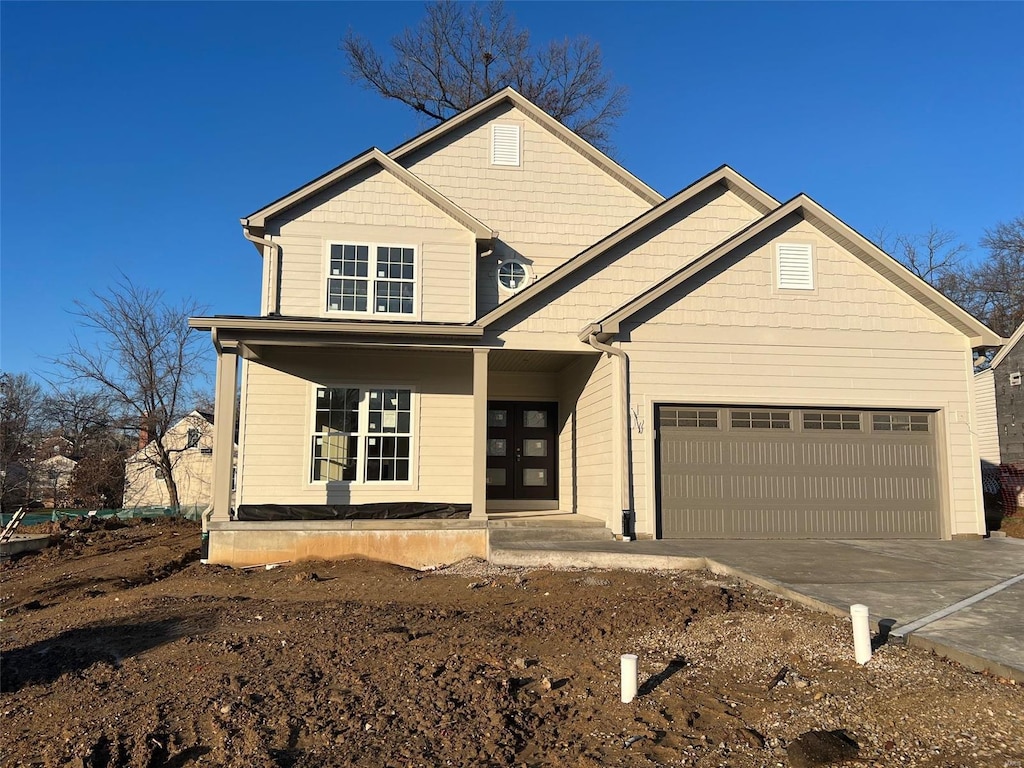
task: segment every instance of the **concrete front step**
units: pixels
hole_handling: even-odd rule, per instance
[[[489,537],[491,546],[514,545],[520,546],[531,542],[541,544],[547,542],[571,542],[608,541],[613,539],[613,533],[603,526],[567,526],[517,527],[501,527],[489,529]]]

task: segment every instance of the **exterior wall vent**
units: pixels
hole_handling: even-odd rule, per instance
[[[501,166],[519,166],[521,153],[520,126],[512,124],[493,124],[492,129],[491,140],[491,164]]]
[[[812,246],[808,244],[781,244],[777,244],[776,262],[776,268],[777,288],[781,289],[814,290],[814,275],[812,253]]]
[[[1010,386],[1020,386],[1022,383],[1022,373],[1018,371],[1009,374],[1009,380]]]

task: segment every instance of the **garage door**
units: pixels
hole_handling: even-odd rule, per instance
[[[665,538],[940,538],[941,527],[935,416],[933,412],[725,406],[662,405],[657,408],[657,493],[659,500],[659,536]]]

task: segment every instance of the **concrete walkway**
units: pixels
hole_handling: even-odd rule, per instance
[[[846,617],[851,603],[867,604],[875,628],[893,624],[892,634],[898,638],[902,633],[910,644],[928,648],[974,669],[1024,681],[1024,577],[1024,550],[1024,540],[995,538],[975,541],[751,541],[695,540],[679,541],[528,541],[504,543],[491,549],[491,562],[509,565],[622,568],[707,569],[719,574],[735,576],[812,607]]]

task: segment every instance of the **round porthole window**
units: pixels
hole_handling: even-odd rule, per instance
[[[517,291],[525,287],[529,275],[526,267],[523,263],[513,260],[506,260],[498,266],[498,280],[500,285],[507,290],[512,291]]]

